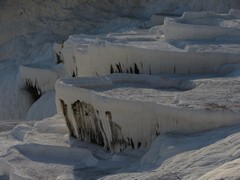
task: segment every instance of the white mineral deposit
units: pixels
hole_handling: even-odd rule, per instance
[[[103,179],[190,179],[195,180],[240,179],[240,30],[240,0],[102,0],[60,0],[56,1],[34,0],[0,0],[0,180],[37,180],[41,179],[58,180]]]

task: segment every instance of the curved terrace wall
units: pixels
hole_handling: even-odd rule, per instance
[[[150,102],[141,102],[129,99],[120,99],[99,94],[95,89],[104,88],[112,88],[114,83],[134,83],[143,85],[145,83],[152,88],[166,88],[176,88],[181,87],[181,90],[188,90],[195,87],[191,82],[185,82],[181,81],[141,75],[136,76],[123,74],[119,76],[115,74],[110,76],[93,78],[81,78],[65,79],[57,81],[56,86],[56,97],[57,111],[63,112],[71,135],[85,141],[102,145],[109,150],[118,152],[130,148],[147,148],[159,133],[178,131],[191,132],[203,131],[231,124],[239,123],[240,112],[223,111],[176,107],[165,104]]]
[[[136,47],[128,45],[112,43],[103,41],[101,44],[80,44],[82,43],[65,44],[63,50],[64,63],[68,73],[74,77],[95,76],[107,75],[113,73],[121,72],[125,73],[146,74],[155,75],[163,73],[178,74],[187,74],[210,73],[218,73],[218,70],[221,65],[228,64],[240,63],[239,54],[234,53],[214,52],[196,52],[176,51]]]
[[[183,40],[201,40],[212,39],[223,36],[233,36],[240,37],[240,23],[236,23],[240,16],[240,10],[232,10],[227,14],[219,14],[211,12],[185,12],[182,17],[178,18],[166,18],[164,22],[163,30],[166,40],[170,41]]]

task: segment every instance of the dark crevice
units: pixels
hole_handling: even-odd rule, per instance
[[[113,74],[114,72],[113,66],[111,64],[110,70],[110,74]]]
[[[35,84],[34,86],[31,80],[25,80],[26,86],[25,86],[27,91],[29,92],[32,97],[32,98],[34,101],[34,102],[36,101],[41,97],[42,93],[40,88],[36,86],[38,85]]]
[[[57,60],[57,64],[63,63],[63,59],[62,61],[61,56],[56,53]]]
[[[74,71],[73,70],[72,77],[76,77],[76,75]]]
[[[140,72],[138,68],[136,62],[134,65],[134,72],[135,74],[139,74]]]
[[[119,63],[120,64],[116,64],[117,69],[119,73],[122,73],[123,72],[121,64]]]
[[[141,142],[138,142],[138,148],[142,147],[141,146]]]
[[[131,140],[131,146],[133,150],[134,148],[134,144],[132,138]]]

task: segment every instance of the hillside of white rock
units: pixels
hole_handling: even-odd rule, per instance
[[[0,4],[0,163],[0,179],[18,180],[53,179],[62,180],[69,179],[240,179],[239,164],[240,80],[240,2],[236,0],[146,0],[96,1],[92,0],[52,1],[2,0]]]

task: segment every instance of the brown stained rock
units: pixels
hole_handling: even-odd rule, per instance
[[[103,131],[101,128],[99,120],[96,115],[94,109],[91,105],[84,102],[80,102],[79,100],[72,104],[72,108],[76,122],[78,131],[78,137],[82,140],[87,142],[92,143],[98,144],[104,146],[104,140],[102,132]]]

